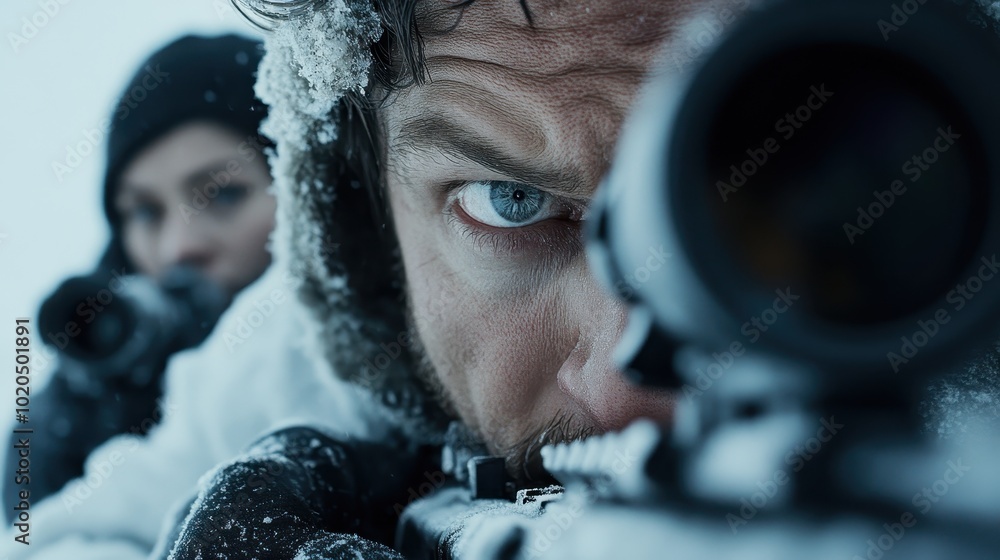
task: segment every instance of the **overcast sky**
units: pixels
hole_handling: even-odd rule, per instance
[[[39,303],[67,275],[86,272],[94,266],[108,236],[100,205],[100,186],[104,163],[103,142],[98,127],[111,113],[116,99],[139,64],[153,51],[184,33],[216,34],[233,31],[255,36],[256,30],[244,22],[226,0],[3,0],[0,4],[0,108],[2,112],[2,172],[0,208],[0,355],[8,365],[14,363],[14,318],[29,316],[34,324]],[[4,373],[0,382],[0,428],[6,427],[13,418],[14,376]],[[88,134],[97,141],[92,152],[59,178],[52,163],[66,164],[70,148],[88,149]],[[39,385],[46,372],[41,370],[33,385]],[[1,430],[0,437],[5,442],[7,429]]]

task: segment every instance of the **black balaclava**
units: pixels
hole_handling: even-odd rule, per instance
[[[177,39],[153,54],[141,65],[124,90],[111,117],[107,140],[107,161],[103,192],[103,206],[111,231],[111,240],[98,268],[105,271],[124,269],[128,273],[136,272],[125,253],[121,233],[121,222],[114,205],[115,192],[121,172],[141,150],[178,126],[194,120],[207,120],[226,126],[256,146],[269,145],[257,130],[267,113],[266,106],[253,94],[257,68],[262,56],[262,44],[258,41],[230,34],[216,37],[186,36]]]

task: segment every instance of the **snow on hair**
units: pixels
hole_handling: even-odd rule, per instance
[[[416,376],[405,352],[383,364],[376,359],[383,351],[379,344],[396,340],[405,329],[399,297],[386,302],[370,285],[386,281],[390,267],[380,263],[394,260],[395,256],[357,253],[367,241],[369,251],[378,252],[367,231],[359,227],[365,214],[354,176],[342,170],[344,151],[366,149],[350,145],[353,122],[340,122],[352,98],[364,98],[372,67],[371,46],[382,38],[382,22],[370,0],[239,0],[247,12],[266,19],[265,55],[260,63],[256,94],[270,109],[261,131],[276,143],[269,156],[278,208],[272,250],[277,265],[289,268],[299,280],[298,296],[313,317],[304,338],[313,356],[322,356],[335,374],[368,389],[400,419],[403,429],[427,432],[428,411],[436,406]]]
[[[335,185],[328,183],[324,170],[312,164],[312,154],[328,148],[337,137],[336,107],[347,92],[364,90],[371,61],[368,45],[381,36],[379,20],[367,0],[329,0],[322,9],[301,13],[296,18],[277,21],[265,40],[265,54],[260,65],[256,91],[259,98],[269,106],[269,115],[262,125],[262,132],[276,143],[277,148],[270,156],[275,191],[279,201],[274,251],[278,257],[289,256],[293,265],[305,267],[304,273],[319,274],[324,283],[336,286],[344,283],[343,279],[328,277],[321,264],[324,239],[319,231],[301,218],[310,217],[318,210],[315,203],[332,204],[335,198]],[[305,5],[316,3],[303,0],[290,0],[287,4]]]
[[[318,154],[332,154],[338,135],[337,108],[346,94],[365,90],[371,61],[369,45],[380,38],[381,25],[368,0],[325,0],[322,9],[312,9],[318,2],[303,0],[278,1],[244,0],[244,6],[253,6],[256,12],[282,3],[287,8],[286,17],[269,19],[271,32],[265,38],[265,54],[259,68],[256,93],[269,107],[269,115],[262,125],[262,132],[276,143],[276,148],[269,155],[278,207],[272,250],[279,265],[289,267],[300,280],[299,293],[317,319],[312,325],[317,329],[308,339],[328,356],[330,347],[347,348],[358,338],[359,325],[351,312],[347,270],[330,265],[326,220],[337,200],[337,186]],[[338,374],[346,374],[331,360]]]

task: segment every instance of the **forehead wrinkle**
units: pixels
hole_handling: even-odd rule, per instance
[[[521,14],[516,0],[498,0],[488,3],[481,0],[466,9],[460,21],[447,32],[425,37],[425,54],[428,61],[441,54],[476,60],[488,59],[508,67],[558,75],[577,60],[587,59],[597,66],[618,67],[634,65],[637,53],[648,62],[650,57],[656,56],[681,19],[690,9],[689,2],[679,0],[588,2],[557,3],[544,10],[536,9],[536,24],[529,27]]]
[[[538,65],[522,68],[518,68],[499,61],[463,57],[456,55],[436,55],[427,58],[428,80],[432,85],[437,80],[434,74],[453,75],[461,75],[489,82],[500,82],[507,80],[538,86],[552,85],[551,80],[567,79],[606,78],[623,79],[632,84],[641,83],[649,73],[649,69],[644,65],[636,64],[631,62],[627,64],[599,62],[595,63],[571,62],[553,69],[546,69]],[[455,79],[456,83],[465,83]]]
[[[540,82],[563,78],[628,77],[634,80],[641,80],[648,74],[649,64],[660,52],[659,42],[649,48],[633,47],[626,45],[602,45],[588,46],[573,42],[573,49],[566,52],[567,44],[562,43],[547,49],[540,45],[561,42],[533,39],[531,44],[515,51],[503,44],[502,37],[494,40],[485,40],[472,48],[456,43],[454,49],[449,45],[437,45],[437,48],[427,47],[425,65],[429,81],[433,82],[437,73],[453,73],[475,76],[480,79],[509,80],[536,84]],[[631,55],[621,55],[621,50],[629,50]]]
[[[516,70],[494,62],[464,59],[453,57],[439,57],[434,63],[436,67],[431,81],[426,87],[439,89],[428,90],[427,98],[449,99],[457,104],[476,103],[473,112],[487,114],[492,122],[504,124],[504,134],[520,134],[518,146],[528,153],[542,153],[547,147],[547,136],[538,113],[580,114],[581,104],[602,109],[603,120],[610,116],[617,126],[627,112],[629,103],[621,103],[620,99],[630,99],[648,75],[648,69],[640,66],[606,67],[583,63],[565,67],[555,74],[544,74],[536,71]],[[526,101],[518,106],[518,100]]]
[[[576,162],[561,156],[566,155],[552,149],[539,117],[532,115],[524,104],[518,107],[510,96],[511,89],[495,86],[499,93],[492,92],[485,83],[478,85],[448,78],[406,89],[393,103],[395,125],[389,125],[387,162],[390,170],[396,172],[410,165],[426,165],[428,155],[443,157],[453,162],[468,161],[541,188],[552,187],[571,197],[581,197],[589,194],[583,170]]]
[[[544,152],[547,146],[545,131],[532,119],[526,117],[525,108],[517,106],[511,99],[489,89],[490,80],[472,82],[449,78],[441,78],[433,81],[422,87],[422,95],[426,100],[434,99],[438,105],[446,109],[443,113],[459,113],[476,116],[479,122],[486,123],[499,135],[513,140],[518,151],[528,154],[539,154]],[[505,91],[498,83],[495,87],[501,91]],[[510,95],[508,87],[505,92]]]
[[[627,57],[626,63],[608,66],[605,61],[582,57],[551,68],[515,68],[500,60],[472,59],[451,54],[432,57],[428,61],[428,74],[431,85],[447,85],[441,91],[440,97],[450,96],[457,100],[481,103],[485,113],[495,122],[512,122],[506,129],[515,133],[532,133],[537,142],[533,145],[523,140],[518,143],[525,153],[538,154],[546,148],[545,139],[549,137],[551,149],[563,150],[566,144],[551,145],[552,136],[567,138],[593,137],[597,139],[614,137],[630,106],[632,97],[649,74],[650,67],[645,64],[645,57]],[[574,160],[588,168],[580,151],[591,151],[578,144],[561,157]],[[606,150],[598,150],[602,169],[590,169],[590,175],[602,174]],[[537,130],[526,130],[525,126],[533,126]],[[576,128],[568,131],[567,126]]]
[[[469,161],[495,172],[540,188],[559,190],[564,197],[585,197],[588,192],[586,183],[582,181],[580,171],[571,166],[555,167],[524,162],[506,152],[503,147],[471,130],[459,126],[439,114],[414,116],[403,123],[399,135],[393,142],[394,150],[390,153],[401,161],[393,160],[390,166],[394,175],[400,176],[398,171],[412,165],[427,165],[428,157],[440,156],[453,162]]]

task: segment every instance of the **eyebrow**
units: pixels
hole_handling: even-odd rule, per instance
[[[190,173],[181,181],[181,185],[187,189],[191,189],[205,186],[209,182],[214,182],[211,173],[224,173],[229,175],[227,168],[229,163],[233,159],[225,159],[212,162]],[[118,193],[130,193],[150,195],[157,190],[145,184],[123,181]],[[234,176],[230,176],[230,184]]]
[[[211,177],[211,173],[218,172],[229,174],[227,166],[232,159],[226,159],[212,162],[195,171],[188,174],[181,182],[182,188],[189,190],[200,188],[215,180]],[[154,199],[158,197],[156,188],[145,184],[122,181],[116,193],[114,201],[116,205],[125,204],[131,197],[137,199]],[[231,176],[227,186],[232,185],[233,181]],[[221,190],[223,185],[218,185]]]
[[[517,0],[520,6],[530,28],[534,26],[534,19],[533,14],[528,5],[527,0]],[[454,9],[463,9],[473,5],[478,1],[476,0],[462,0],[457,4],[451,7]]]
[[[403,123],[397,137],[390,146],[389,157],[402,152],[416,153],[433,147],[448,155],[456,155],[507,177],[515,181],[545,189],[555,190],[567,196],[581,198],[590,196],[592,189],[586,183],[577,169],[553,170],[531,165],[512,156],[494,142],[478,133],[463,127],[442,115],[434,114],[411,118]]]
[[[214,178],[210,175],[213,173],[225,173],[229,178],[227,184],[231,183],[234,174],[230,174],[228,170],[228,164],[235,160],[232,158],[224,160],[220,160],[207,164],[201,168],[190,173],[182,180],[182,185],[192,188],[205,186],[209,182],[215,182]],[[221,188],[223,185],[217,185]]]

